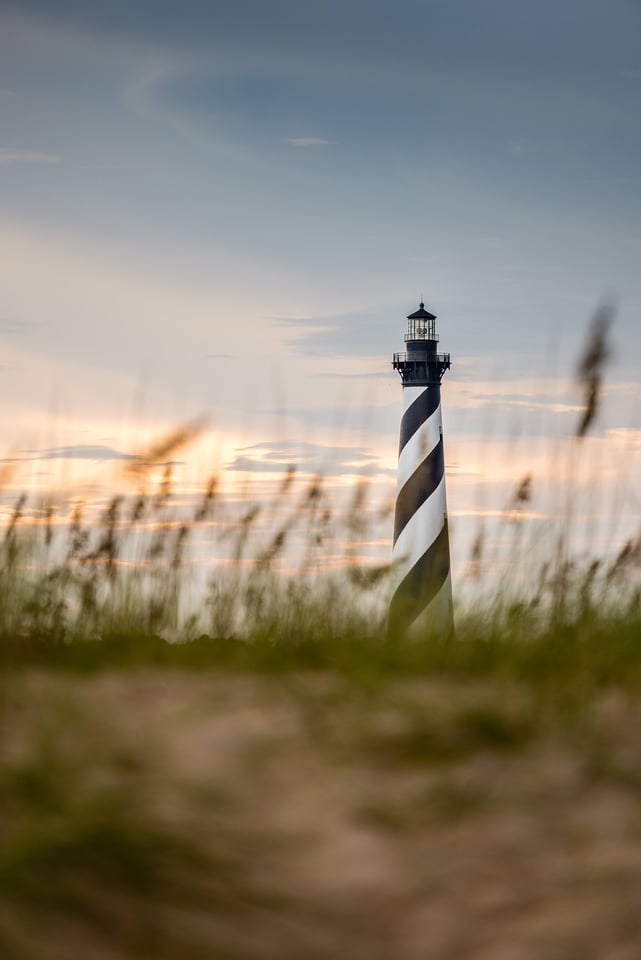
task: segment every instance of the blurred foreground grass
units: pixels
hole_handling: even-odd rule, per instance
[[[5,671],[2,680],[2,738],[0,760],[0,956],[12,960],[68,958],[358,958],[637,957],[641,933],[641,757],[638,659],[630,647],[603,667],[603,655],[584,651],[579,672],[504,667],[497,646],[490,661],[480,650],[451,669],[442,662],[422,676],[395,669],[373,675],[328,667],[264,670],[258,659],[241,672],[221,665],[203,670],[152,666],[112,667],[87,673],[32,667]]]

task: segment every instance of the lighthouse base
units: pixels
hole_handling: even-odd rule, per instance
[[[439,591],[413,622],[408,625],[403,633],[405,637],[415,641],[430,639],[446,639],[454,634],[454,625],[451,575],[449,572]]]

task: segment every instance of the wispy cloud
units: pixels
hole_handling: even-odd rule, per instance
[[[404,326],[403,318],[408,311],[401,308],[382,309],[379,307],[369,311],[340,314],[328,314],[306,317],[272,317],[274,321],[296,331],[290,343],[302,354],[314,356],[330,356],[334,357],[354,355],[369,356],[386,356],[389,350],[390,337],[395,327],[400,332]],[[400,320],[389,319],[400,316]]]
[[[11,462],[68,459],[93,460],[115,460],[128,461],[141,459],[136,455],[124,453],[102,444],[80,444],[39,450],[32,450],[26,451],[28,455],[24,457],[8,458],[0,462]]]
[[[161,459],[152,463],[146,459],[144,455],[127,453],[103,444],[76,444],[52,448],[25,450],[24,455],[0,459],[0,463],[13,463],[67,460],[83,460],[95,462],[106,461],[120,461],[145,466],[163,467],[184,465],[184,461]]]
[[[352,379],[356,380],[371,379],[388,379],[388,370],[386,366],[385,368],[378,371],[370,372],[357,372],[353,373],[335,372],[322,372],[311,374],[312,377],[318,379]]]
[[[320,473],[325,476],[363,475],[390,475],[395,473],[382,465],[376,455],[366,447],[328,445],[320,443],[316,444],[303,441],[270,441],[236,449],[236,458],[226,466],[228,470],[240,471],[285,473],[288,468],[294,467],[303,475]]]
[[[15,320],[4,317],[0,317],[0,335],[15,336],[23,335],[32,331],[36,326],[35,321],[19,320]]]
[[[52,164],[61,162],[63,158],[57,155],[27,149],[15,148],[0,148],[0,164],[14,164],[18,163],[29,164]]]
[[[288,143],[295,147],[307,147],[329,145],[335,144],[336,141],[321,138],[311,137],[299,137],[295,138],[289,138]]]

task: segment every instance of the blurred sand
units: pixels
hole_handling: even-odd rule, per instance
[[[82,676],[36,672],[4,678],[2,689],[0,872],[0,955],[7,960],[48,960],[129,958],[361,958],[369,960],[637,960],[641,952],[641,707],[619,695],[604,696],[588,710],[576,705],[552,715],[526,691],[481,684],[457,686],[446,681],[395,683],[378,690],[349,689],[343,681],[320,677],[255,677],[149,669]]]

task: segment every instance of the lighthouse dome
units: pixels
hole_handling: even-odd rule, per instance
[[[435,320],[437,316],[424,309],[426,308],[422,300],[418,310],[411,314],[407,316],[407,320]]]

